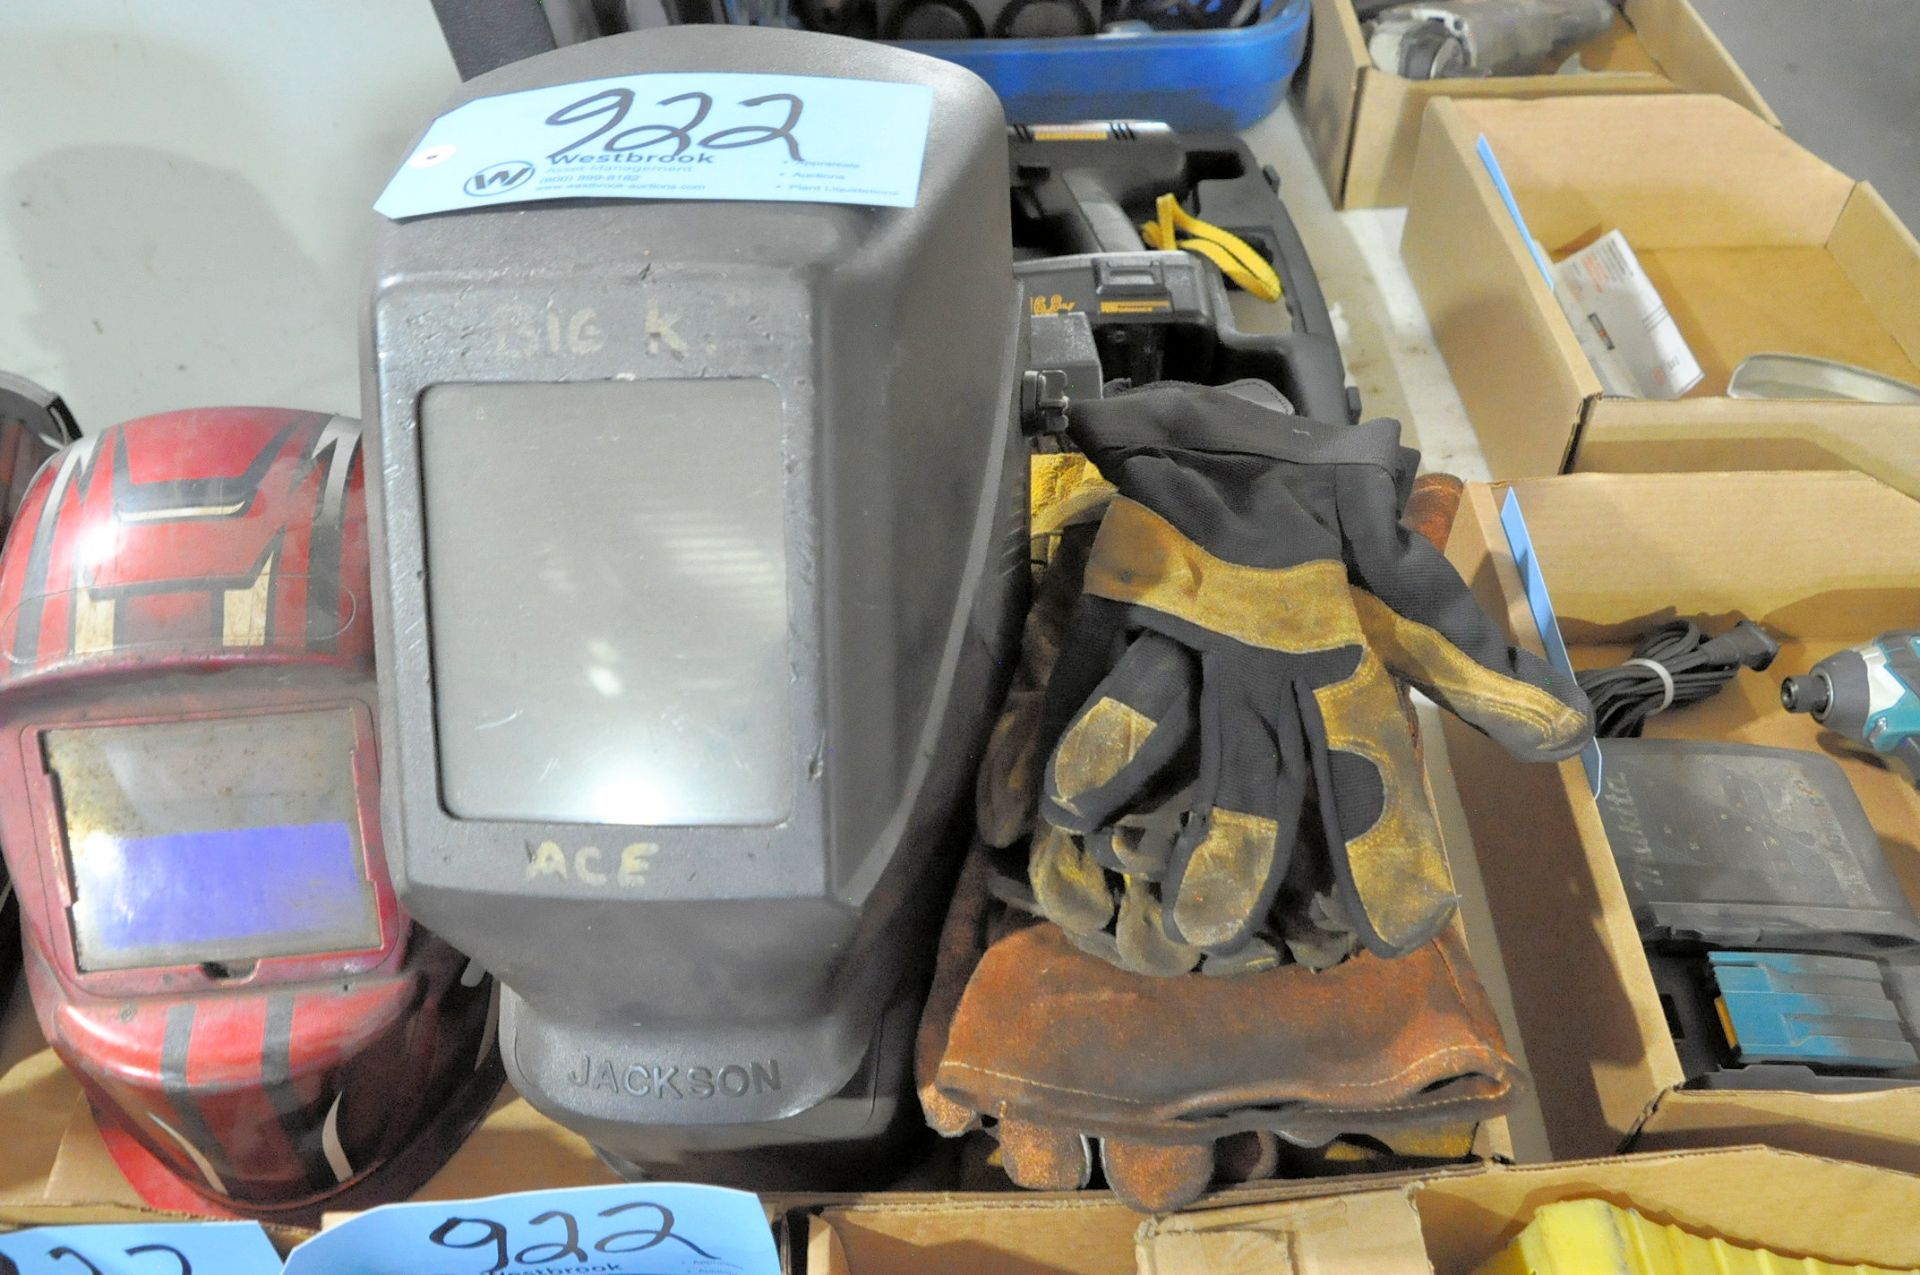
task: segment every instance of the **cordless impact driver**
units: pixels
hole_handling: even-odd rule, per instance
[[[1888,632],[1862,645],[1842,650],[1816,663],[1806,676],[1785,678],[1781,692],[1782,705],[1790,712],[1809,712],[1820,724],[1861,743],[1903,766],[1909,777],[1920,783],[1920,629]]]

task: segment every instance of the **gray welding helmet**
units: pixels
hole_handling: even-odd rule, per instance
[[[499,204],[378,224],[364,366],[388,857],[403,906],[496,975],[504,989],[499,1034],[510,1079],[537,1108],[587,1137],[617,1167],[762,1185],[876,1180],[885,1131],[917,1120],[906,1065],[934,937],[965,839],[971,777],[1011,664],[1024,600],[1026,459],[1015,414],[1024,338],[1011,266],[1004,117],[985,83],[947,63],[865,42],[774,29],[688,26],[595,40],[517,62],[468,82],[446,106],[527,89],[657,72],[755,72],[911,83],[932,90],[931,122],[914,206],[582,198]]]

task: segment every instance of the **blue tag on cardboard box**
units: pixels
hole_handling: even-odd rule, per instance
[[[275,1275],[283,1269],[280,1257],[258,1222],[201,1222],[113,1224],[41,1227],[0,1235],[0,1275],[140,1275]]]
[[[376,1208],[323,1232],[294,1250],[285,1267],[286,1275],[529,1275],[568,1271],[594,1275],[780,1275],[780,1260],[761,1202],[751,1193],[709,1186],[648,1183],[527,1192],[468,1201],[407,1203]]]

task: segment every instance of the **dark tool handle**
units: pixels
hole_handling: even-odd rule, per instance
[[[1063,182],[1072,202],[1071,211],[1059,223],[1062,235],[1068,240],[1070,253],[1117,252],[1138,252],[1144,250],[1145,244],[1130,218],[1099,178],[1084,171],[1068,170],[1063,173]]]
[[[1283,287],[1283,301],[1290,315],[1292,332],[1284,339],[1296,378],[1290,391],[1301,414],[1329,421],[1353,421],[1359,418],[1358,402],[1347,390],[1344,363],[1326,299],[1308,253],[1284,201],[1277,172],[1269,166],[1254,169],[1237,178],[1202,180],[1196,184],[1197,215],[1244,237],[1255,236],[1269,253]],[[1194,151],[1238,151],[1252,161],[1244,143],[1232,135],[1192,135],[1182,139]]]
[[[1278,198],[1279,184],[1277,175],[1270,169],[1263,169],[1263,175],[1275,193],[1274,209],[1268,226],[1272,234],[1276,270],[1282,280],[1285,299],[1296,331],[1334,339],[1335,330],[1325,298],[1304,245],[1283,201]]]
[[[433,7],[461,80],[470,80],[487,72],[537,54],[554,50],[557,46],[555,35],[539,0],[432,0]]]

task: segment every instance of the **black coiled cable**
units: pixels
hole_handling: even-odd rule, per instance
[[[1706,700],[1734,678],[1740,668],[1764,670],[1779,653],[1779,643],[1751,621],[1743,620],[1727,633],[1709,640],[1699,626],[1689,621],[1673,621],[1643,636],[1634,647],[1633,659],[1655,662],[1665,669],[1673,684],[1671,703],[1662,704],[1668,693],[1658,671],[1644,664],[1629,663],[1610,668],[1580,671],[1575,678],[1593,705],[1598,738],[1639,738],[1646,720],[1657,712]]]

